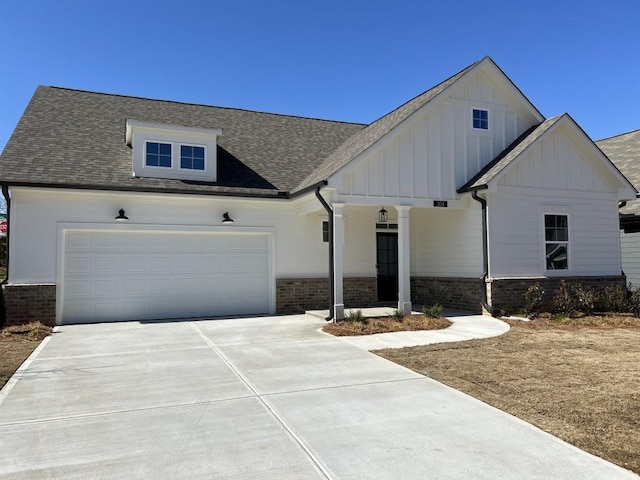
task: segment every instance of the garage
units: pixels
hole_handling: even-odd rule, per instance
[[[271,272],[270,235],[263,233],[237,233],[202,231],[156,231],[70,230],[63,233],[62,279],[59,294],[59,323],[82,323],[261,314],[273,312],[273,276]]]

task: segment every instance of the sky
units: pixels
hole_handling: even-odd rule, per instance
[[[539,0],[531,3],[518,0],[363,0],[170,0],[7,0],[0,2],[0,150],[5,145],[37,85],[52,85],[86,90],[354,122],[369,123],[483,57],[489,55],[547,118],[567,111],[594,140],[640,128],[640,0]]]

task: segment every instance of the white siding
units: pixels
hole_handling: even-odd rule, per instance
[[[457,199],[456,189],[464,184],[530,126],[536,123],[536,119],[520,105],[514,106],[509,103],[507,96],[479,70],[459,84],[447,98],[434,104],[428,104],[336,175],[332,183],[339,187],[340,194],[345,195],[407,199]],[[475,107],[489,111],[490,127],[488,131],[472,129],[472,111]]]
[[[621,231],[620,235],[621,239],[622,268],[626,276],[627,282],[636,287],[640,286],[640,232],[632,233],[627,234]]]
[[[546,275],[545,269],[543,240],[543,213],[556,213],[569,215],[570,259],[570,271],[556,273],[576,276],[583,275],[619,275],[621,271],[617,200],[613,196],[608,199],[598,195],[589,196],[585,194],[581,197],[556,196],[547,194],[542,190],[535,194],[523,190],[519,193],[498,193],[489,195],[489,212],[490,276],[494,278],[507,277],[533,277]]]
[[[411,255],[411,276],[475,277],[480,277],[483,271],[482,258],[482,228],[481,211],[479,205],[466,209],[412,209],[410,218],[412,251]]]

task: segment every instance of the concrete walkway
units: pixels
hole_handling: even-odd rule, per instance
[[[454,342],[493,337],[506,333],[511,328],[507,323],[489,316],[471,314],[467,312],[445,309],[442,314],[454,324],[449,327],[441,330],[397,332],[358,336],[339,337],[344,341],[367,350],[374,350],[392,348],[399,348],[433,344],[437,343]],[[387,307],[377,307],[360,309],[364,317],[374,317],[391,315],[395,309]],[[323,319],[328,315],[328,310],[323,311],[306,312]]]
[[[582,451],[522,421],[455,390],[336,338],[318,333],[325,320],[303,315],[278,317],[147,323],[134,322],[62,326],[30,359],[0,393],[0,479],[225,479],[347,479],[528,480],[639,479],[636,475]]]

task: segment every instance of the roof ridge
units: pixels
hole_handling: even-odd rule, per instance
[[[319,121],[341,124],[358,125],[367,126],[367,123],[343,121],[341,120],[333,120],[306,116],[264,111],[233,107],[229,107],[199,103],[170,100],[114,93],[103,92],[50,85],[40,85],[39,88],[48,88],[73,92],[84,93],[96,95],[135,99],[156,102],[161,102],[173,104],[187,105],[237,111],[260,114]]]
[[[609,136],[610,137],[605,137],[594,142],[596,143],[612,139],[618,137],[631,134],[633,133],[640,132],[640,128],[625,132],[624,132]]]

